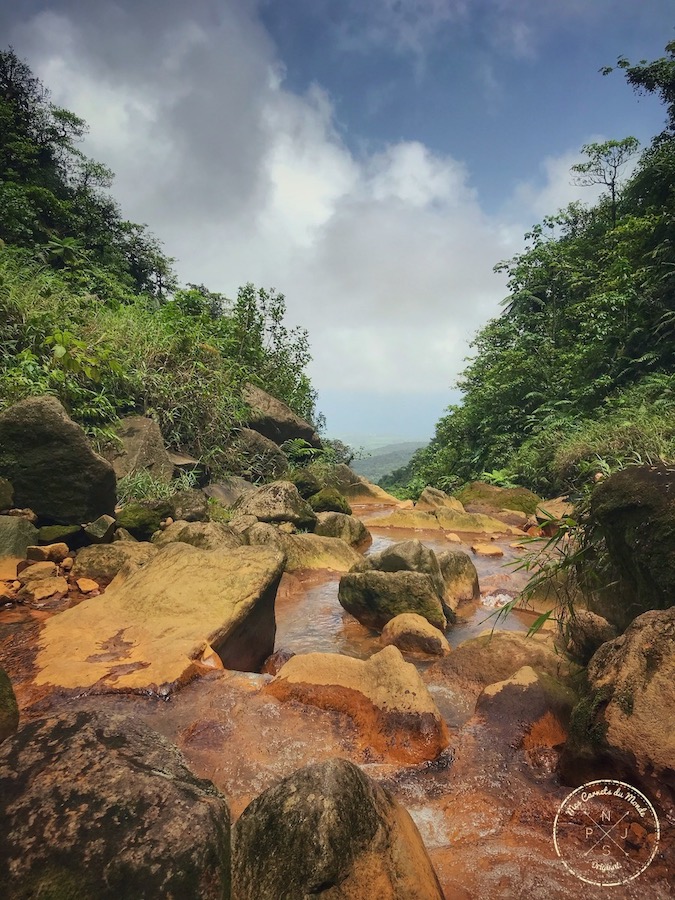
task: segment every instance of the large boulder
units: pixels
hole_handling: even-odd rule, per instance
[[[16,731],[19,723],[19,711],[16,699],[10,679],[4,669],[0,667],[0,744]]]
[[[135,569],[144,566],[157,555],[157,548],[148,542],[138,542],[118,541],[107,545],[91,545],[80,550],[77,554],[72,570],[72,574],[75,579],[83,577],[93,579],[101,584],[110,582],[124,566],[130,566]]]
[[[94,452],[83,430],[70,419],[62,405],[54,396],[27,398],[0,413],[0,476],[6,477],[13,484],[15,504],[20,507],[28,507],[40,517],[65,525],[92,521],[100,515],[113,513],[116,499],[116,479],[112,465]]]
[[[414,507],[420,511],[428,511],[443,507],[460,512],[464,512],[464,508],[460,501],[455,498],[448,495],[444,491],[428,486],[422,491]]]
[[[319,492],[325,486],[316,474],[309,468],[303,467],[291,470],[286,479],[290,481],[297,487],[300,494],[303,499],[308,499],[313,495]]]
[[[435,553],[418,540],[414,539],[395,543],[376,553],[371,554],[364,559],[364,568],[385,572],[415,571],[429,575],[440,598],[444,593],[445,587],[439,563]]]
[[[623,631],[638,615],[651,609],[667,609],[675,603],[675,469],[663,465],[653,466],[632,466],[614,474],[597,485],[591,497],[591,516],[603,535],[611,561],[620,581],[593,601],[593,609]]]
[[[559,630],[560,642],[565,651],[573,658],[584,665],[588,663],[597,650],[606,642],[616,639],[619,634],[618,630],[605,619],[587,610],[579,609],[572,612],[560,625]]]
[[[316,513],[325,512],[338,512],[351,516],[352,510],[346,498],[338,491],[334,488],[326,487],[309,497],[308,502],[312,508]]]
[[[436,758],[448,743],[448,733],[441,714],[414,666],[405,662],[399,650],[389,645],[366,661],[334,653],[297,654],[283,666],[274,680],[265,686],[265,691],[281,700],[294,700],[325,709],[337,710],[347,714],[356,722],[363,744],[394,759],[406,762],[417,762]]]
[[[3,823],[3,838],[0,844],[0,880],[6,900],[24,900],[29,897],[117,900],[136,900],[140,897],[165,897],[224,900],[230,897],[230,817],[226,800],[212,784],[191,774],[180,752],[163,737],[139,721],[115,714],[80,710],[27,723],[0,747],[0,819]]]
[[[225,551],[206,551],[184,544],[172,544],[161,549],[151,562],[129,575],[112,583],[102,598],[89,599],[47,620],[40,636],[41,648],[36,659],[37,683],[73,687],[97,685],[98,689],[168,691],[200,671],[199,660],[209,645],[227,668],[256,672],[274,648],[275,628],[274,604],[284,562],[282,554],[265,548],[242,547]]]
[[[118,440],[106,450],[106,457],[113,467],[118,478],[141,472],[148,472],[158,481],[170,482],[173,476],[174,466],[165,447],[159,426],[153,419],[141,416],[129,416],[121,420],[115,431]]]
[[[171,500],[159,499],[161,500],[151,500],[131,501],[124,506],[117,516],[118,527],[123,528],[139,541],[149,541],[153,535],[160,527],[161,522],[168,517],[173,517],[174,508]]]
[[[384,490],[356,473],[345,464],[341,463],[333,467],[326,479],[328,485],[335,488],[354,504],[369,505],[373,504],[389,506],[398,506],[400,502],[397,498],[389,494]]]
[[[0,579],[12,579],[16,577],[17,563],[26,557],[28,547],[37,543],[38,530],[27,520],[21,517],[0,515]]]
[[[298,416],[285,404],[255,385],[246,384],[242,392],[242,397],[251,409],[247,422],[249,427],[277,444],[283,444],[286,440],[299,439],[304,440],[312,446],[317,448],[321,448],[321,442],[312,425]]]
[[[284,897],[305,898],[323,895],[338,900],[372,900],[376,898],[406,898],[418,900],[442,900],[443,894],[417,829],[409,815],[390,793],[368,777],[353,763],[340,759],[331,759],[301,769],[263,793],[244,810],[233,831],[232,869],[233,893],[239,900],[277,900]]]
[[[244,496],[255,492],[256,486],[250,482],[239,476],[228,476],[223,478],[218,482],[207,485],[204,489],[204,493],[210,498],[217,500],[220,504],[226,508],[232,507]]]
[[[173,509],[172,518],[188,522],[206,522],[209,520],[208,497],[206,493],[200,489],[192,488],[176,492],[171,498]]]
[[[463,486],[457,493],[457,497],[468,511],[493,513],[503,509],[516,510],[532,515],[540,501],[538,496],[526,488],[522,487],[513,487],[507,488],[489,484],[485,482],[476,481]]]
[[[446,601],[454,611],[460,601],[475,601],[480,599],[480,589],[477,571],[475,566],[469,555],[463,551],[455,550],[445,550],[436,554],[443,581]]]
[[[340,538],[354,547],[364,543],[370,539],[370,534],[361,520],[353,516],[338,512],[319,512],[317,516],[317,524],[315,528],[315,535]]]
[[[280,478],[288,471],[288,461],[278,445],[274,441],[269,439],[255,430],[247,428],[240,428],[232,438],[227,448],[226,455],[226,467],[231,473],[251,479],[269,479]]]
[[[445,631],[447,623],[442,604],[432,577],[425,573],[409,571],[382,572],[377,571],[349,572],[341,578],[338,591],[338,599],[343,608],[367,627],[381,631],[389,620],[403,613],[417,613],[441,631]]]
[[[360,558],[359,554],[342,539],[322,536],[315,534],[288,534],[281,531],[276,527],[267,523],[260,522],[248,527],[244,533],[245,540],[252,546],[263,546],[276,548],[285,555],[285,571],[290,572],[305,569],[323,569],[344,572],[349,571]]]
[[[243,537],[227,525],[215,522],[194,522],[176,521],[162,530],[155,533],[151,543],[158,547],[162,547],[172,543],[180,542],[194,546],[205,550],[232,549],[245,543]]]
[[[313,529],[316,523],[316,515],[307,502],[301,498],[295,485],[285,481],[276,481],[258,488],[255,492],[242,497],[236,506],[238,516],[251,515],[261,521],[270,523],[281,522],[290,522],[299,527]]]
[[[620,758],[657,773],[669,770],[671,778],[675,772],[675,630],[675,606],[665,611],[650,611],[636,618],[622,636],[603,644],[590,661],[587,672],[589,684],[600,702],[597,707],[596,727],[600,722],[604,735],[603,742]]]
[[[456,647],[450,655],[431,666],[425,673],[426,683],[444,685],[452,689],[459,688],[476,698],[487,685],[509,679],[524,666],[529,666],[564,683],[579,669],[564,656],[551,647],[548,638],[541,633],[528,637],[524,634],[511,631],[495,630],[464,641]]]
[[[378,517],[377,524],[383,527],[432,530],[437,530],[441,529],[446,531],[494,534],[498,533],[523,535],[521,530],[491,516],[480,513],[463,512],[444,506],[439,506],[435,508],[423,510],[399,508],[384,516]]]

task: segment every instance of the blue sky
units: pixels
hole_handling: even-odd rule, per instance
[[[522,250],[523,233],[536,221],[574,199],[593,200],[590,190],[571,186],[569,172],[585,142],[634,135],[645,142],[660,129],[665,115],[653,97],[636,97],[618,72],[603,78],[597,71],[623,54],[633,61],[656,58],[675,35],[672,0],[260,0],[122,0],[100,3],[83,0],[0,2],[1,32],[52,90],[54,100],[83,116],[91,126],[85,150],[117,172],[114,192],[128,218],[147,223],[176,259],[180,277],[232,295],[247,280],[285,293],[290,323],[308,328],[314,358],[311,371],[331,437],[427,438],[445,407],[458,397],[452,389],[476,329],[497,313],[506,286],[492,266]]]

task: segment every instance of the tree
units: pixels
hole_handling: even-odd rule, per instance
[[[573,179],[574,184],[582,186],[589,186],[598,184],[607,186],[610,191],[610,204],[612,227],[616,227],[617,215],[617,196],[620,186],[619,178],[626,165],[634,158],[638,151],[640,145],[636,138],[630,136],[620,140],[612,140],[601,143],[593,143],[582,146],[582,153],[589,158],[586,162],[577,164],[572,167],[571,171],[576,174]]]

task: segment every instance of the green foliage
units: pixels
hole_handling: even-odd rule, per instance
[[[496,267],[507,274],[509,294],[502,313],[479,332],[473,343],[474,354],[457,385],[464,391],[461,405],[450,407],[438,424],[430,445],[415,455],[409,466],[381,485],[412,494],[421,482],[442,488],[442,479],[474,480],[489,472],[547,495],[582,490],[598,470],[611,471],[629,461],[674,458],[670,377],[675,368],[675,41],[667,46],[668,57],[634,66],[621,59],[619,64],[633,88],[658,94],[668,106],[667,127],[641,155],[635,172],[624,183],[621,172],[639,147],[633,137],[583,147],[587,159],[572,169],[582,183],[604,184],[609,190],[592,209],[575,203],[530,230],[525,251]],[[652,388],[659,383],[667,392],[659,396]]]
[[[119,478],[117,482],[117,494],[118,502],[123,505],[133,501],[152,500],[167,500],[180,491],[186,490],[196,487],[196,476],[189,472],[183,472],[175,479],[169,482],[155,478],[148,470],[144,469]]]
[[[306,331],[285,327],[285,297],[247,284],[239,290],[235,302],[194,283],[178,290],[171,261],[145,227],[124,220],[107,191],[114,177],[108,168],[84,156],[78,146],[87,125],[75,115],[50,103],[48,91],[11,49],[0,53],[0,320],[3,324],[0,346],[0,409],[32,394],[54,394],[100,445],[111,438],[116,418],[135,411],[154,415],[168,444],[203,458],[216,474],[227,470],[229,441],[245,415],[240,388],[245,381],[256,382],[307,419],[315,418],[315,394],[305,370],[310,358]]]

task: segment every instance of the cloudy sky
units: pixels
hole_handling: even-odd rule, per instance
[[[0,0],[0,32],[51,89],[54,101],[82,115],[91,126],[85,150],[117,172],[114,193],[128,218],[148,224],[176,260],[179,277],[231,295],[247,280],[286,294],[289,324],[308,328],[314,359],[311,372],[331,436],[359,441],[374,436],[425,439],[455,393],[452,389],[476,329],[497,313],[506,288],[492,266],[522,249],[522,234],[536,221],[576,198],[591,199],[590,189],[571,186],[569,172],[584,142],[635,135],[645,143],[660,128],[665,114],[653,97],[636,98],[618,72],[604,79],[597,70],[624,55],[634,61],[656,58],[675,34],[671,0],[193,0]]]

